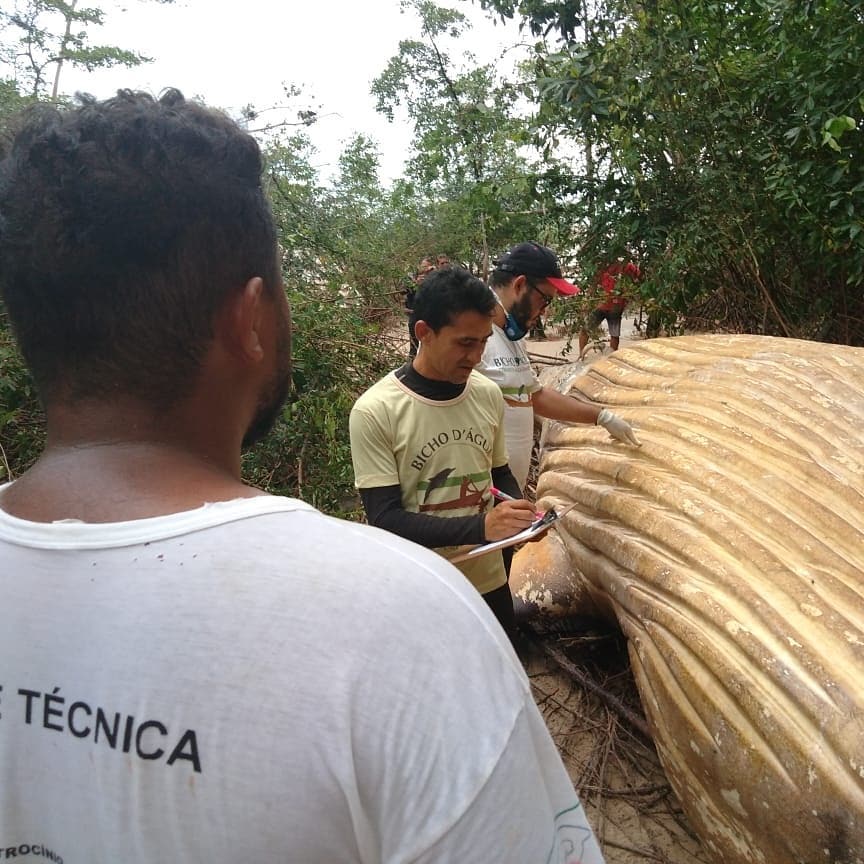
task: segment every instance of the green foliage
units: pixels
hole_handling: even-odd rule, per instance
[[[42,412],[33,384],[12,336],[5,310],[0,301],[0,482],[13,479],[34,461],[42,446],[44,435]],[[6,148],[10,127],[17,113],[32,101],[21,94],[12,82],[0,80],[0,158]]]
[[[267,150],[267,180],[283,252],[283,273],[293,317],[293,393],[272,435],[244,456],[244,475],[253,483],[274,492],[301,497],[324,510],[350,515],[359,508],[353,484],[347,421],[352,404],[364,389],[401,361],[404,324],[399,330],[399,340],[392,340],[391,319],[401,305],[400,282],[406,270],[411,241],[393,230],[389,199],[378,183],[376,149],[362,137],[350,142],[340,158],[340,173],[331,187],[321,185],[311,162],[314,152],[302,132],[277,140]]]
[[[430,231],[439,239],[436,246],[484,275],[488,271],[490,258],[514,242],[530,238],[552,243],[569,240],[569,220],[555,218],[562,210],[544,176],[554,173],[554,165],[538,167],[529,160],[530,137],[525,119],[517,113],[521,91],[503,79],[492,66],[478,66],[470,52],[454,58],[449,49],[466,45],[470,25],[461,13],[424,0],[403,0],[403,8],[415,10],[420,20],[420,38],[400,41],[400,49],[371,87],[380,111],[393,120],[398,107],[404,109],[415,131],[413,153],[406,170],[415,196],[424,198],[431,207]]]
[[[613,259],[634,259],[646,278],[626,288],[649,313],[649,327],[671,333],[688,327],[774,333],[864,344],[864,232],[862,226],[864,92],[860,84],[864,45],[864,0],[513,0],[482,0],[481,5],[502,16],[519,16],[534,39],[532,61],[522,69],[480,66],[460,49],[468,40],[468,23],[460,13],[425,0],[404,0],[419,20],[419,32],[402,43],[372,87],[380,111],[393,119],[406,114],[415,134],[406,175],[386,189],[379,181],[377,147],[361,136],[346,144],[335,180],[322,182],[308,138],[284,124],[269,124],[251,105],[242,113],[259,134],[283,131],[266,146],[266,185],[278,224],[285,283],[295,322],[293,394],[272,436],[243,456],[248,480],[278,493],[300,496],[329,512],[358,516],[346,428],[353,399],[406,355],[402,289],[421,257],[442,253],[485,275],[491,256],[519,240],[536,239],[560,250],[565,271],[587,287],[584,295],[556,305],[555,317],[575,333],[596,303],[597,273]],[[13,111],[47,92],[46,71],[52,62],[115,63],[133,58],[91,48],[85,37],[105,13],[57,0],[16,0],[14,12],[0,11],[0,59],[11,72],[0,84],[0,147]],[[0,470],[16,475],[32,461],[41,444],[41,415],[31,383],[0,314]],[[318,108],[305,108],[291,128],[302,129],[316,120]],[[39,60],[21,63],[23,45]]]
[[[21,94],[13,81],[0,80],[0,158],[4,152],[11,133],[11,125],[20,112],[35,100]]]
[[[534,36],[548,36],[554,29],[563,39],[573,39],[582,21],[582,4],[573,0],[480,0],[481,7],[497,12],[502,19],[511,18],[518,14]]]
[[[59,97],[59,82],[61,70],[66,63],[89,71],[120,65],[129,67],[149,62],[149,58],[132,51],[115,46],[89,44],[90,32],[104,23],[106,11],[99,6],[79,7],[79,0],[11,0],[11,9],[0,11],[0,29],[16,34],[15,41],[4,41],[0,48],[0,65],[6,66],[17,88],[25,91],[34,97],[50,95],[54,100]],[[164,5],[174,0],[154,0]]]
[[[537,119],[546,142],[576,138],[586,156],[571,180],[586,235],[579,258],[587,271],[620,256],[637,256],[647,277],[641,291],[666,321],[864,344],[864,241],[860,201],[864,183],[861,139],[864,110],[859,71],[864,60],[864,6],[860,0],[740,0],[736,2],[657,0],[648,4],[629,0],[568,4],[579,11],[581,25],[570,32],[566,21],[557,18],[553,29],[566,35],[553,50],[538,50],[535,67],[540,106]],[[519,9],[544,8],[530,20],[535,32],[551,23],[545,15],[555,4],[525,3]],[[513,3],[487,2],[503,15],[515,12]]]
[[[360,308],[344,300],[327,285],[316,286],[307,285],[301,290],[288,288],[295,328],[293,351],[294,361],[292,397],[272,434],[244,456],[244,475],[250,482],[274,492],[301,497],[327,512],[350,513],[359,507],[354,490],[347,422],[352,403],[364,388],[397,364],[397,358],[380,339],[380,330],[363,321]]]
[[[0,303],[0,482],[5,482],[15,478],[33,462],[42,448],[44,440],[44,420],[33,383],[10,332],[6,313]]]

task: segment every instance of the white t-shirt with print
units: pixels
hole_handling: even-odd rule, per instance
[[[522,341],[510,341],[500,327],[493,324],[493,332],[486,345],[477,370],[498,385],[505,400],[504,431],[510,468],[521,489],[525,488],[529,471],[534,438],[534,413],[532,405],[532,395],[542,387],[532,368]]]
[[[0,831],[5,857],[70,864],[320,862],[599,862],[600,854],[563,766],[530,694],[527,680],[501,629],[472,587],[441,557],[388,533],[326,517],[301,502],[277,497],[258,497],[213,504],[186,513],[114,524],[31,523],[0,513]]]

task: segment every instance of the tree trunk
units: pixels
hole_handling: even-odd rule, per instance
[[[66,24],[63,38],[59,49],[52,93],[52,100],[56,101],[59,90],[59,82],[64,60],[64,53],[68,43],[71,33],[71,25],[78,0],[71,0],[69,6],[69,10],[65,15]]]

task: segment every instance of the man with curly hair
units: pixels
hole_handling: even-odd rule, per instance
[[[441,557],[385,532],[328,518],[302,502],[266,494],[241,482],[241,446],[258,438],[279,415],[289,376],[291,331],[271,211],[261,184],[262,158],[256,142],[227,117],[167,91],[160,100],[126,91],[102,103],[87,98],[79,107],[41,106],[30,114],[0,168],[0,290],[20,347],[44,402],[47,446],[31,469],[0,489],[0,658],[0,820],[5,858],[78,862],[206,862],[600,861],[600,854],[511,646],[474,590]]]

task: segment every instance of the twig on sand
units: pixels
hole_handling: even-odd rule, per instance
[[[576,362],[575,360],[556,356],[541,354],[527,351],[529,359],[535,362],[551,365],[567,365]]]
[[[528,628],[531,638],[541,649],[548,656],[586,689],[597,695],[603,702],[649,740],[651,740],[651,735],[646,722],[629,708],[617,697],[603,688],[590,676],[585,673],[564,654],[564,652],[538,637]]]
[[[668,859],[659,855],[655,854],[644,849],[639,849],[612,841],[613,840],[603,839],[603,846],[611,847],[638,855],[643,859],[666,863]]]

